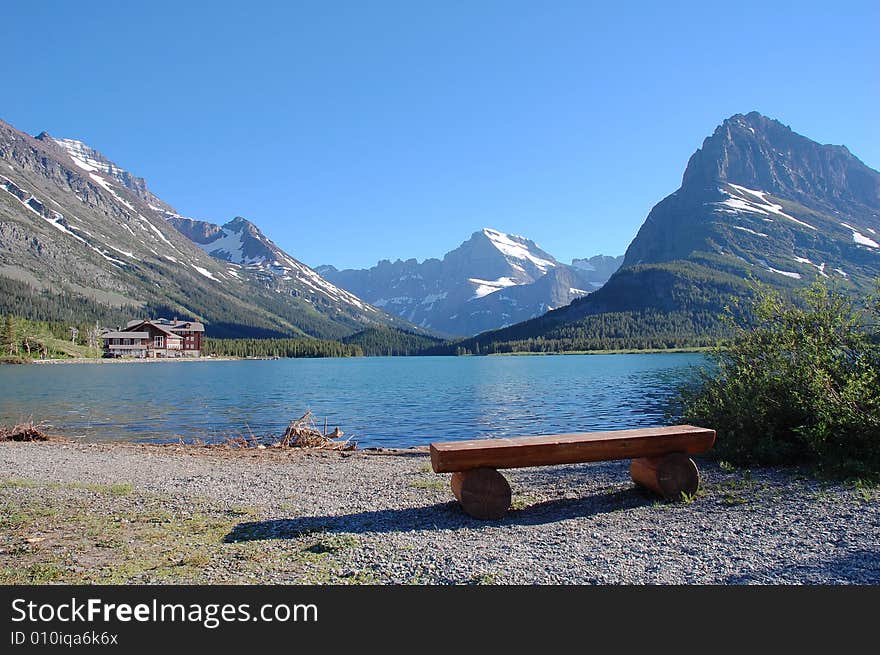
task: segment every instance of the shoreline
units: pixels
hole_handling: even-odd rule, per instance
[[[627,461],[508,470],[505,474],[513,489],[513,508],[503,520],[480,522],[465,515],[450,494],[448,474],[434,474],[425,451],[313,451],[294,449],[265,450],[127,443],[91,444],[60,442],[0,442],[0,523],[0,582],[7,584],[79,583],[86,584],[593,584],[880,584],[880,494],[877,489],[812,479],[797,469],[732,470],[702,459],[703,488],[689,502],[667,503],[643,492],[630,481]]]
[[[702,347],[684,348],[654,349],[620,349],[577,351],[542,352],[522,351],[518,351],[503,353],[491,353],[485,356],[495,357],[504,356],[536,356],[559,355],[608,355],[631,354],[668,354],[691,353],[701,353],[713,350],[712,346],[700,346]]]
[[[225,357],[197,357],[161,358],[76,358],[33,360],[26,364],[48,365],[61,364],[114,364],[143,363],[168,363],[218,361],[244,361],[262,359],[272,359],[270,358],[240,358],[223,356]]]
[[[227,361],[266,361],[296,359],[365,359],[388,356],[344,357],[250,357],[216,356],[165,358],[75,358],[37,359],[21,362],[8,362],[0,361],[0,365],[27,365],[32,364],[43,365],[66,364],[109,364],[154,363],[204,362]],[[629,349],[582,351],[538,352],[521,351],[505,353],[494,353],[483,355],[438,355],[441,357],[503,357],[548,356],[599,355],[700,353],[712,351],[712,347],[695,347],[693,348],[646,349]],[[439,357],[436,355],[416,355],[397,355],[393,357],[426,358]]]

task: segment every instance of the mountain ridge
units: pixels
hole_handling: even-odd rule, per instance
[[[174,209],[149,191],[144,181],[80,141],[57,139],[44,132],[33,138],[0,120],[0,283],[5,291],[0,311],[14,311],[42,321],[70,315],[71,306],[78,305],[86,315],[113,322],[128,317],[154,313],[188,316],[207,322],[213,336],[311,336],[319,338],[339,338],[376,325],[400,326],[405,323],[335,287],[306,266],[289,256],[277,266],[250,266],[221,261],[211,257],[165,220]]]
[[[486,227],[473,232],[467,240],[440,258],[429,258],[421,262],[415,259],[381,260],[369,269],[338,269],[328,265],[315,267],[327,279],[378,306],[421,326],[449,335],[468,335],[526,319],[563,305],[598,288],[622,258],[595,259],[595,265],[572,266],[561,263],[530,239]]]

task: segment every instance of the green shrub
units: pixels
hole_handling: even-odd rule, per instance
[[[717,457],[739,465],[764,464],[805,464],[815,466],[824,473],[877,477],[880,469],[880,294],[858,308],[850,297],[818,282],[789,301],[767,288],[758,288],[751,311],[740,313],[751,318],[734,323],[732,337],[712,352],[714,370],[701,372],[698,383],[682,390],[680,401],[684,420],[716,429],[718,436],[714,452]]]

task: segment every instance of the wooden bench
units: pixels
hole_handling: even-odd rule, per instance
[[[466,512],[477,519],[488,520],[501,519],[511,505],[511,486],[496,469],[528,467],[625,459],[631,459],[630,474],[636,483],[670,500],[682,499],[682,492],[691,495],[697,491],[699,484],[699,471],[690,456],[708,451],[715,441],[715,430],[687,425],[585,433],[430,443],[432,469],[437,473],[453,473],[451,484],[453,493]]]

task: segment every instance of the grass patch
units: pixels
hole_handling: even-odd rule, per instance
[[[525,509],[537,501],[536,497],[526,494],[515,494],[512,499],[510,509],[514,511]]]
[[[36,563],[27,567],[24,572],[24,575],[29,584],[44,584],[57,582],[63,579],[66,574],[66,570],[58,565],[51,563]]]
[[[209,508],[191,512],[187,506],[168,508],[169,498],[156,495],[137,494],[127,482],[111,485],[36,485],[24,498],[19,493],[14,501],[0,506],[0,549],[8,559],[14,551],[14,560],[0,558],[0,584],[39,584],[59,582],[77,584],[207,583],[203,568],[217,557],[224,557],[224,537],[238,521],[218,509]],[[265,557],[233,558],[231,578],[237,582],[242,569],[255,569],[268,563]],[[70,490],[102,493],[104,500],[84,504],[82,495]],[[42,541],[20,548],[33,536],[39,536]]]
[[[0,480],[0,488],[32,488],[40,486],[40,483],[33,480],[16,478]]]
[[[852,481],[852,485],[857,497],[864,502],[867,503],[873,502],[877,497],[877,493],[880,488],[880,484],[871,480],[857,479]]]
[[[303,549],[304,551],[315,554],[320,554],[335,553],[345,549],[356,547],[360,545],[360,541],[352,535],[344,534],[338,535],[328,535],[323,537],[313,544]]]
[[[443,478],[422,478],[410,481],[409,486],[418,489],[427,489],[441,491],[446,489],[448,484]]]
[[[358,535],[332,533],[329,525],[310,527],[294,533],[280,529],[277,522],[265,520],[266,511],[258,507],[228,506],[214,502],[139,491],[127,483],[112,485],[42,483],[15,479],[0,490],[0,584],[251,584],[262,582],[305,584],[376,584],[376,573],[346,563],[351,551],[363,547]]]
[[[111,496],[126,496],[132,493],[134,487],[129,483],[119,483],[110,485],[108,490]]]
[[[133,491],[133,484],[126,482],[109,484],[89,483],[79,482],[61,483],[49,481],[39,481],[30,479],[16,478],[0,479],[0,489],[5,488],[40,488],[53,489],[64,488],[89,491],[114,496],[129,496]]]
[[[101,494],[105,494],[118,497],[130,495],[133,491],[133,486],[129,483],[116,483],[110,484],[88,483],[74,482],[67,485],[69,488],[89,491]]]

